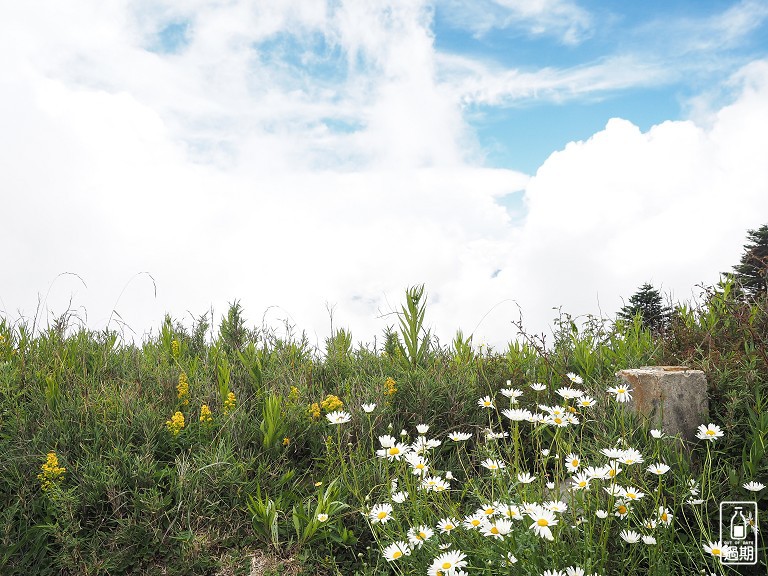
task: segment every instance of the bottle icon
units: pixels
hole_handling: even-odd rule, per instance
[[[747,536],[747,530],[749,523],[742,511],[742,507],[737,506],[731,519],[730,532],[731,539],[736,540],[744,540]]]

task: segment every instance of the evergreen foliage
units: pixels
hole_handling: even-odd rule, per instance
[[[734,279],[744,294],[751,298],[755,298],[762,293],[768,293],[768,223],[755,230],[748,230],[747,234],[748,242],[744,247],[744,252],[738,265],[734,266]]]
[[[654,333],[661,333],[668,327],[671,315],[671,307],[664,305],[662,295],[650,283],[644,283],[633,296],[630,297],[629,304],[624,306],[618,313],[618,318],[627,322],[631,323],[636,315],[640,314],[643,326]]]

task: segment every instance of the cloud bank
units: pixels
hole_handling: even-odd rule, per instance
[[[429,295],[428,320],[445,344],[457,328],[499,348],[512,338],[519,305],[530,330],[545,331],[557,305],[574,314],[612,314],[641,283],[649,280],[685,299],[697,282],[711,282],[738,260],[746,229],[763,224],[768,213],[768,168],[762,151],[768,149],[768,63],[757,60],[729,77],[727,105],[698,103],[696,119],[661,123],[644,133],[625,120],[611,119],[603,131],[552,154],[534,176],[484,165],[480,148],[464,115],[468,81],[476,94],[527,93],[538,85],[509,71],[502,77],[445,70],[446,55],[435,50],[432,4],[415,2],[214,3],[201,1],[182,3],[105,2],[50,5],[32,1],[2,9],[0,45],[5,73],[0,80],[0,187],[3,191],[4,262],[0,270],[0,311],[11,317],[32,316],[41,298],[43,322],[73,306],[97,330],[118,318],[139,335],[158,325],[165,311],[184,321],[213,307],[216,322],[232,300],[239,298],[251,323],[290,321],[321,345],[330,327],[329,306],[336,326],[350,327],[356,340],[370,341],[396,319],[382,315],[399,307],[405,286],[425,282]],[[545,89],[557,90],[571,82],[588,89],[596,76],[553,73]],[[501,2],[522,27],[537,17]],[[571,12],[583,35],[592,21],[582,11]],[[502,199],[520,197],[521,212],[510,213]],[[504,95],[485,97],[492,104],[510,105]],[[626,84],[657,81],[641,75]]]

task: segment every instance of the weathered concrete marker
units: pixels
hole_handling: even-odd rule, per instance
[[[653,426],[662,429],[665,433],[673,435],[680,434],[683,439],[694,440],[699,425],[708,423],[708,401],[706,380],[703,372],[699,370],[691,370],[684,366],[648,366],[635,369],[620,370],[615,375],[628,384],[631,389],[632,400],[628,404],[637,412],[650,419]]]

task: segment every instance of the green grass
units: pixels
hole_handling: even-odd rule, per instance
[[[748,480],[768,481],[768,316],[766,299],[746,303],[714,289],[700,308],[679,307],[668,332],[653,336],[638,322],[626,325],[588,319],[580,329],[563,313],[551,346],[529,336],[501,351],[478,349],[460,331],[449,347],[440,348],[424,329],[423,291],[409,288],[398,331],[387,330],[383,346],[357,345],[348,331],[335,331],[322,350],[312,349],[304,335],[262,327],[249,328],[236,302],[214,333],[206,316],[187,328],[167,317],[156,334],[135,346],[115,334],[67,327],[66,317],[41,332],[0,318],[0,571],[3,575],[178,574],[426,574],[445,544],[464,553],[467,574],[541,574],[579,565],[586,573],[656,575],[707,573],[765,574],[768,555],[761,531],[759,566],[723,568],[702,546],[717,539],[720,500],[757,500],[760,509],[768,509],[768,489],[753,494],[741,486]],[[649,428],[607,393],[617,370],[653,364],[682,364],[705,371],[709,384],[711,419],[725,434],[713,442],[650,437]],[[514,521],[501,539],[462,527],[445,534],[436,526],[447,517],[462,522],[482,506],[540,504],[561,500],[567,508],[555,514],[551,541],[534,533],[530,515]],[[420,423],[430,426],[424,437],[441,441],[423,454],[430,475],[451,482],[446,492],[425,491],[408,461],[378,456],[385,434],[412,445]],[[645,462],[625,466],[613,480],[590,480],[590,490],[573,490],[565,456],[578,455],[581,469],[609,464],[603,449],[617,447],[638,449]],[[503,410],[514,407],[502,388],[519,388],[518,406],[541,413],[539,405],[572,407],[579,423],[565,426],[509,420]],[[383,551],[423,526],[429,538],[398,560],[386,561]],[[631,504],[625,519],[614,515],[621,498],[604,490],[613,484],[645,493]],[[562,387],[574,387],[595,398],[595,405],[583,408],[555,393]],[[656,545],[624,542],[619,535],[625,529],[656,538]],[[376,504],[392,504],[391,521],[377,522],[369,513]],[[332,425],[324,415],[339,408],[349,414],[350,421]],[[659,477],[645,469],[659,460],[671,468]],[[446,434],[460,430],[473,434],[466,442],[453,442]],[[675,517],[669,527],[658,522],[659,506]],[[495,472],[481,464],[489,458],[505,464]],[[52,451],[60,469],[42,469]],[[477,406],[484,395],[494,400],[493,409]],[[211,421],[199,420],[203,405],[210,407]],[[184,428],[170,423],[177,412],[184,416]],[[402,503],[391,501],[396,492],[409,493]],[[535,477],[530,484],[517,479],[525,471]],[[584,384],[572,384],[568,372],[581,376]],[[488,440],[487,428],[507,436]],[[545,385],[540,393],[529,388],[535,381]],[[377,404],[370,414],[361,409],[364,403]]]

